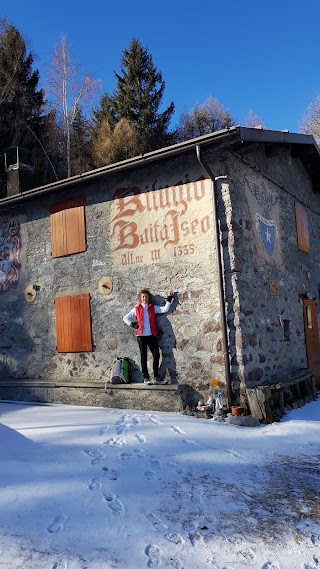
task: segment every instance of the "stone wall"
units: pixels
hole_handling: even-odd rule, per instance
[[[171,379],[172,383],[189,384],[196,400],[200,391],[206,396],[211,379],[218,379],[225,397],[226,392],[212,208],[211,181],[206,179],[193,151],[177,157],[169,157],[120,172],[104,173],[93,181],[26,200],[19,206],[1,210],[0,285],[0,380],[59,381],[104,381],[116,356],[127,355],[136,363],[134,381],[140,383],[139,353],[134,330],[123,324],[122,317],[135,305],[138,289],[146,287],[153,293],[155,302],[161,304],[169,289],[175,289],[175,299],[169,314],[158,317],[158,327],[163,333],[160,344],[162,358],[161,375]],[[245,388],[274,381],[307,366],[303,324],[302,295],[308,292],[318,298],[319,268],[319,196],[313,194],[310,181],[299,159],[293,157],[286,146],[276,155],[267,157],[262,145],[242,156],[225,147],[212,147],[202,153],[215,176],[221,236],[232,381],[235,402],[244,403]],[[89,292],[94,352],[56,353],[55,298]],[[59,258],[51,258],[49,206],[77,196],[85,197],[87,248],[86,252]],[[310,255],[297,249],[294,210],[294,199],[299,199],[307,210],[311,248]],[[104,277],[111,279],[113,287],[111,295],[102,294],[99,282]],[[35,301],[27,302],[24,292],[27,285],[37,288]],[[270,293],[271,280],[275,286],[276,295]],[[283,323],[285,317],[288,324],[285,337]]]
[[[15,263],[11,260],[18,280],[6,286],[0,295],[0,380],[45,380],[96,381],[106,379],[114,358],[119,355],[128,355],[139,365],[139,353],[134,331],[122,322],[122,316],[135,306],[138,289],[144,287],[150,288],[156,302],[161,304],[170,288],[175,290],[175,300],[169,314],[158,317],[158,327],[164,332],[160,344],[162,357],[161,374],[171,378],[172,382],[187,383],[197,391],[207,390],[210,378],[216,378],[224,382],[224,368],[221,353],[221,334],[212,219],[212,199],[209,181],[205,179],[194,154],[177,158],[173,158],[133,170],[101,176],[98,181],[27,200],[22,205],[0,212],[3,229],[6,223],[15,223],[19,231],[19,245]],[[90,293],[90,300],[94,351],[90,352],[64,354],[56,352],[55,297]],[[49,206],[77,196],[85,196],[87,247],[86,252],[59,258],[51,258]],[[98,287],[101,277],[111,277],[113,288],[111,295],[102,295]],[[24,292],[27,285],[37,288],[35,301],[27,303]],[[137,364],[134,381],[141,382],[141,375]],[[6,268],[2,267],[4,281]]]
[[[232,378],[235,396],[245,404],[244,388],[274,382],[307,367],[303,312],[303,298],[307,293],[310,298],[318,299],[320,278],[319,225],[320,197],[313,193],[310,180],[299,158],[294,158],[287,147],[281,148],[281,152],[267,158],[264,147],[260,146],[242,156],[230,152],[226,162],[227,177],[220,181],[220,195],[224,205],[220,214],[225,267],[225,280],[228,316]],[[310,245],[310,254],[298,251],[294,200],[300,201],[307,211]],[[285,331],[284,320],[287,326]]]

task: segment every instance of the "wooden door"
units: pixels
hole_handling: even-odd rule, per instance
[[[317,315],[317,305],[315,300],[304,300],[303,306],[304,312],[304,323],[305,337],[307,360],[308,368],[313,372],[315,379],[315,384],[320,386],[320,350]]]

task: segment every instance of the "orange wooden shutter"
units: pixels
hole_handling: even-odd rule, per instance
[[[93,351],[91,324],[90,303],[90,294],[83,294],[83,295],[55,298],[56,318],[56,326],[57,348],[57,352],[78,352]]]
[[[297,236],[297,240],[298,250],[308,253],[310,252],[309,234],[308,227],[307,211],[300,203],[296,201],[295,204],[295,213]]]
[[[52,252],[52,257],[58,257],[82,252],[86,250],[85,220],[84,197],[79,197],[50,207],[51,242]]]

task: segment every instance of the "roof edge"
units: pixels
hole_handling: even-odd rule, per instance
[[[239,126],[239,135],[242,141],[253,141],[267,143],[297,144],[304,145],[313,145],[317,151],[320,157],[320,152],[318,147],[313,136],[305,134],[299,133],[291,133],[288,131],[279,131],[269,130],[257,128],[251,128],[247,127]]]
[[[157,160],[180,154],[188,151],[194,148],[198,145],[203,145],[218,141],[223,138],[232,137],[232,143],[239,135],[239,127],[236,126],[199,137],[173,145],[156,150],[148,153],[90,171],[29,190],[20,194],[0,199],[0,208],[7,204],[9,205],[21,202],[32,197],[49,193],[60,190],[83,183],[88,180],[93,180],[105,174],[119,172]]]
[[[238,140],[245,142],[254,141],[264,143],[279,143],[309,145],[313,146],[320,161],[320,152],[312,135],[308,135],[295,133],[290,133],[286,131],[277,131],[254,128],[244,127],[238,125],[218,131],[163,148],[138,156],[77,175],[26,191],[20,194],[0,199],[0,209],[4,206],[22,202],[37,196],[51,193],[55,191],[63,190],[71,186],[76,186],[85,182],[94,180],[103,175],[116,173],[157,160],[180,154],[196,148],[198,146],[203,146],[212,143],[217,143],[221,140],[229,140],[231,144]]]

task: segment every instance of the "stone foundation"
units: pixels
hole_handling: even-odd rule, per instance
[[[191,399],[190,389],[184,385],[163,385],[147,386],[143,384],[117,385],[107,385],[103,382],[29,382],[17,381],[15,382],[0,382],[0,399],[4,400],[49,403],[128,409],[137,409],[149,411],[164,411],[179,412],[189,404]]]

